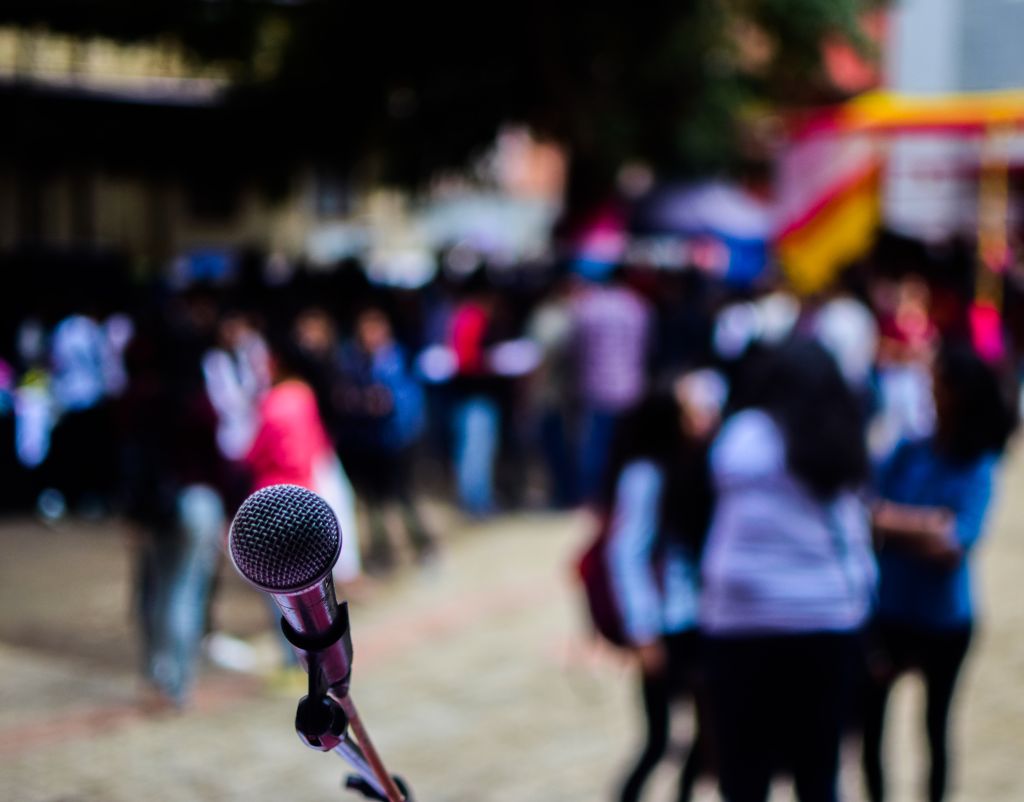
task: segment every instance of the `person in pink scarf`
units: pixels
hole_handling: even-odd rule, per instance
[[[266,394],[259,407],[260,424],[246,459],[253,474],[253,489],[257,490],[273,484],[294,484],[313,489],[315,466],[322,460],[329,457],[330,449],[312,390],[303,380],[293,377],[284,377]]]
[[[257,431],[245,460],[251,473],[253,491],[275,484],[294,484],[310,489],[324,497],[338,516],[343,535],[342,551],[334,570],[334,578],[341,583],[352,582],[362,573],[355,520],[353,491],[326,432],[312,387],[301,378],[301,355],[288,341],[271,346],[270,363],[272,386],[260,402]]]

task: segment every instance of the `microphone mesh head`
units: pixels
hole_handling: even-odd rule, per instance
[[[317,494],[296,485],[274,485],[262,489],[253,494],[241,505],[232,523],[229,535],[229,551],[236,568],[251,583],[268,592],[287,592],[298,591],[316,584],[329,574],[340,553],[341,535],[336,516],[330,506]]]

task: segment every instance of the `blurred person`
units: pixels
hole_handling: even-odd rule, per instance
[[[0,476],[5,477],[5,483],[0,488],[0,512],[5,511],[19,501],[21,487],[17,480],[22,472],[18,463],[16,444],[16,424],[14,412],[16,375],[13,365],[0,353]]]
[[[320,493],[328,500],[335,512],[344,536],[355,542],[360,542],[356,498],[346,461],[340,458],[343,438],[343,413],[341,407],[345,380],[342,372],[340,349],[334,319],[324,310],[317,307],[310,307],[299,313],[292,326],[296,356],[301,358],[300,369],[304,380],[308,382],[315,396],[323,425],[333,450],[320,464],[317,481]],[[335,566],[334,576],[339,583],[351,582],[359,574],[347,558]]]
[[[572,279],[561,278],[533,312],[526,325],[526,336],[536,344],[540,352],[540,364],[530,380],[530,402],[548,478],[548,495],[551,506],[557,509],[571,508],[578,503],[575,462],[570,445],[572,378],[571,348],[572,328],[570,300],[573,289]]]
[[[284,335],[271,341],[269,348],[270,388],[260,401],[258,426],[245,460],[252,477],[251,492],[276,484],[295,484],[314,491],[323,496],[338,517],[340,526],[350,525],[343,532],[342,550],[334,570],[334,577],[341,583],[353,582],[362,573],[356,526],[344,520],[351,505],[344,475],[323,423],[314,392],[305,378],[306,360],[295,342]]]
[[[340,363],[343,375],[341,409],[343,420],[338,443],[343,462],[349,469],[360,497],[366,506],[370,525],[366,568],[379,571],[388,571],[394,566],[394,557],[384,519],[388,507],[397,503],[403,517],[408,538],[418,560],[425,559],[435,551],[435,543],[415,502],[412,485],[413,449],[424,429],[425,413],[423,390],[408,368],[404,352],[394,338],[390,321],[381,309],[370,306],[356,315],[354,339],[341,348]]]
[[[714,404],[704,403],[708,393],[692,391],[698,381],[693,375],[680,384],[680,399],[665,394],[649,396],[622,420],[610,458],[608,478],[600,506],[608,511],[609,540],[607,550],[608,574],[626,638],[638,661],[646,729],[644,746],[621,786],[618,798],[624,802],[637,801],[649,776],[664,756],[668,746],[671,703],[681,697],[695,699],[698,673],[697,588],[697,553],[710,519],[712,495],[706,460],[707,446],[717,420]],[[699,722],[679,781],[678,800],[689,800],[705,755]]]
[[[871,438],[872,453],[878,461],[884,459],[901,440],[924,438],[931,433],[934,422],[935,412],[932,401],[930,364],[938,345],[938,331],[930,316],[931,291],[922,277],[912,275],[903,278],[889,289],[877,293],[879,300],[879,327],[878,376],[880,409],[872,425]]]
[[[199,652],[206,625],[208,603],[218,563],[226,518],[221,490],[225,476],[224,463],[215,444],[216,416],[206,397],[199,365],[201,353],[149,321],[127,351],[126,391],[117,408],[120,431],[120,493],[125,515],[136,525],[136,604],[142,639],[143,673],[151,687],[153,706],[186,707],[194,683]]]
[[[439,270],[434,279],[418,291],[420,306],[420,329],[414,332],[413,340],[422,346],[414,359],[414,371],[424,384],[427,420],[425,439],[428,456],[441,463],[450,463],[453,445],[451,408],[454,401],[454,392],[450,381],[455,371],[455,360],[450,348],[451,319],[456,305],[445,272]],[[439,356],[440,370],[431,370],[431,354]]]
[[[348,507],[340,466],[323,423],[313,389],[304,377],[308,362],[294,340],[283,334],[271,338],[268,349],[271,386],[260,402],[257,430],[245,459],[252,478],[251,492],[276,484],[290,484],[304,487],[320,494],[339,518],[339,526],[344,527],[339,511]],[[355,582],[361,574],[361,561],[355,527],[342,530],[341,553],[333,569],[334,580],[342,584]],[[269,596],[261,594],[264,598],[280,648],[287,675],[299,665],[293,650],[278,626],[279,612]],[[287,684],[293,677],[281,675],[280,681]],[[297,682],[302,679],[296,674],[294,678]]]
[[[710,459],[716,503],[703,556],[699,622],[703,635],[721,793],[726,802],[766,800],[774,774],[791,771],[800,802],[835,801],[840,735],[850,690],[859,632],[867,616],[876,573],[865,506],[857,494],[867,476],[867,457],[859,405],[829,354],[813,340],[791,339],[766,350],[747,364],[742,397],[731,399],[733,409],[713,442]]]
[[[213,412],[214,440],[221,475],[220,494],[227,514],[232,513],[245,497],[249,482],[248,472],[241,460],[252,438],[256,385],[250,383],[251,391],[242,389],[245,367],[239,368],[233,355],[240,340],[259,336],[246,317],[239,311],[220,312],[217,289],[202,281],[167,299],[164,309],[145,309],[137,316],[140,326],[154,326],[161,316],[167,316],[168,337],[173,346],[166,358],[180,374],[191,376],[197,365],[205,398]],[[203,646],[206,655],[219,666],[240,671],[250,670],[255,665],[255,656],[248,644],[217,629],[213,613],[221,584],[219,580],[222,562],[219,558],[212,583],[206,598],[205,635]],[[246,425],[238,426],[243,414]]]
[[[27,472],[33,498],[44,521],[60,518],[66,508],[63,495],[53,488],[46,489],[48,469],[44,466],[51,447],[53,429],[58,415],[48,361],[49,351],[47,336],[42,323],[36,317],[28,317],[19,324],[16,335],[17,364],[21,366],[20,374],[12,373],[11,399],[14,421],[14,446],[18,462]]]
[[[52,434],[48,462],[55,490],[69,507],[78,506],[86,515],[99,515],[108,510],[116,461],[116,450],[110,400],[119,388],[117,378],[123,374],[118,367],[119,353],[109,340],[101,324],[92,314],[71,314],[57,324],[50,341],[50,357],[52,372],[52,392],[58,416]]]
[[[463,511],[475,518],[483,518],[495,512],[494,476],[501,434],[501,409],[498,396],[501,383],[489,365],[488,348],[496,342],[495,321],[497,301],[496,294],[481,269],[468,279],[463,289],[466,296],[455,307],[450,321],[449,344],[455,358],[455,374],[451,382],[453,451],[458,499]]]
[[[872,405],[874,372],[879,346],[879,325],[871,309],[847,286],[838,284],[829,289],[822,297],[805,309],[801,328],[825,347],[836,361],[841,373],[855,393],[861,398],[866,418]]]
[[[966,343],[943,346],[935,365],[932,383],[936,413],[935,432],[928,437],[901,442],[880,470],[877,485],[879,499],[874,512],[874,527],[881,544],[879,596],[873,630],[877,644],[869,664],[873,677],[865,704],[863,761],[867,788],[871,802],[880,802],[885,796],[881,750],[885,712],[890,688],[900,674],[914,668],[922,673],[926,690],[925,721],[930,758],[928,800],[939,802],[946,797],[949,771],[948,740],[949,718],[955,686],[975,628],[975,604],[970,559],[985,529],[999,469],[999,461],[1014,423],[1013,408],[1003,396],[998,376]]]
[[[13,392],[16,382],[16,374],[14,366],[6,359],[0,355],[0,415],[7,416],[13,411]]]
[[[939,333],[930,315],[931,290],[925,279],[917,275],[909,275],[900,279],[892,290],[892,297],[879,309],[882,359],[893,362],[924,361],[933,354],[938,345]]]
[[[343,384],[340,362],[340,344],[336,325],[332,318],[323,308],[310,307],[301,311],[295,319],[293,326],[293,336],[299,350],[305,358],[305,374],[317,398],[322,418],[329,435],[336,440],[340,414],[341,392]]]
[[[617,421],[642,398],[647,386],[647,364],[651,342],[653,315],[649,304],[626,284],[623,268],[617,268],[606,283],[589,285],[574,297],[571,304],[572,322],[572,346],[576,372],[575,394],[580,410],[578,465],[578,491],[584,501],[593,500],[604,472]]]
[[[17,369],[17,360],[8,361],[0,356],[0,475],[4,480],[0,492],[0,511],[25,509],[35,503],[39,512],[48,520],[47,498],[39,494],[44,486],[41,482],[43,464],[49,449],[50,434],[55,416],[48,375],[42,367],[31,367],[20,375]]]
[[[217,343],[204,354],[202,364],[208,396],[218,415],[217,441],[222,454],[228,459],[235,460],[242,459],[251,446],[257,426],[257,409],[263,395],[269,390],[271,381],[267,346],[261,334],[244,313],[237,311],[228,311],[216,321]]]
[[[125,353],[134,336],[135,328],[131,316],[125,313],[120,312],[109,315],[102,323],[103,332],[107,345],[107,351],[108,357],[103,364],[105,386],[108,395],[115,398],[119,397],[126,389],[128,380],[125,361]]]
[[[792,335],[800,317],[800,304],[788,289],[771,283],[759,288],[754,297],[737,297],[720,308],[714,318],[711,336],[713,352],[722,360],[739,363],[750,348],[777,345]]]
[[[687,266],[680,270],[664,270],[659,275],[655,290],[658,307],[653,362],[656,375],[690,370],[708,360],[711,350],[712,319],[710,313],[711,290],[708,279],[697,267]]]
[[[15,423],[15,450],[20,464],[31,471],[44,465],[51,446],[52,431],[57,417],[56,405],[53,398],[51,377],[44,367],[36,365],[29,368],[21,375],[11,393]],[[60,493],[52,489],[51,493]],[[63,500],[59,503],[63,509]]]

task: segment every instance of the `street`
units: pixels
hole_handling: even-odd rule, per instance
[[[483,525],[451,524],[439,563],[418,572],[409,565],[393,580],[376,583],[351,604],[355,654],[352,694],[389,768],[407,778],[422,802],[563,802],[607,799],[639,736],[633,672],[621,658],[587,642],[580,598],[572,584],[572,558],[588,532],[582,516],[518,514]],[[302,747],[291,728],[298,688],[285,691],[261,675],[234,673],[205,664],[193,707],[182,713],[145,714],[139,707],[135,638],[130,617],[130,555],[126,532],[118,525],[67,523],[50,529],[26,518],[0,523],[0,799],[23,802],[127,802],[131,800],[320,800],[353,798],[338,789],[344,762]],[[977,567],[985,613],[959,698],[955,729],[959,770],[955,799],[998,802],[1024,799],[1024,774],[1018,769],[1024,721],[1024,606],[1020,602],[1024,561],[1024,459],[1018,454],[1006,468],[997,513]],[[905,679],[896,689],[888,744],[894,800],[914,800],[921,770],[920,687]],[[249,639],[264,657],[274,655],[265,605],[229,568],[223,571],[215,615],[222,629]],[[848,800],[861,798],[854,744],[848,751],[843,781]],[[647,798],[670,799],[675,768],[662,768]],[[703,781],[699,798],[716,799],[711,781]],[[439,524],[452,517],[446,510],[431,508]],[[681,712],[679,742],[684,744],[687,715]],[[790,798],[783,785],[774,798]]]

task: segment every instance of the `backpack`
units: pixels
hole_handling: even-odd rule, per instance
[[[611,510],[602,514],[595,535],[582,551],[576,561],[576,572],[581,584],[588,614],[594,631],[611,645],[622,648],[633,647],[633,641],[628,637],[617,597],[613,588],[608,563],[608,550],[611,540]],[[662,584],[666,557],[663,542],[659,542],[651,556],[651,565],[659,591],[664,592]]]
[[[596,534],[578,558],[576,568],[582,587],[591,623],[595,631],[613,646],[624,647],[629,645],[620,611],[612,588],[607,561],[607,550],[610,539],[610,528],[611,514],[604,513]]]

